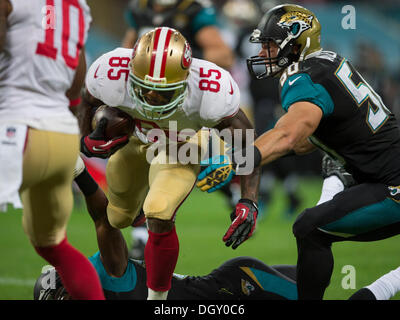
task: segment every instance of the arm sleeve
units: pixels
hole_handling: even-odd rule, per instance
[[[334,104],[332,98],[328,92],[321,84],[317,84],[313,82],[308,74],[304,73],[300,73],[291,76],[287,79],[282,88],[281,92],[281,96],[282,108],[287,112],[290,106],[297,102],[303,101],[307,101],[312,103],[320,107],[323,112],[324,117],[329,116],[333,112],[334,108]]]
[[[232,77],[227,71],[223,71],[218,92],[206,91],[204,92],[201,106],[200,115],[203,121],[203,125],[206,127],[213,127],[225,119],[235,116],[239,110],[240,104],[240,91],[238,85]]]

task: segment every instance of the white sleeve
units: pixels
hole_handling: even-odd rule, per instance
[[[84,20],[85,22],[85,30],[84,39],[84,43],[86,43],[88,36],[88,34],[92,20],[92,18],[90,8],[87,4],[86,0],[80,0],[80,5],[83,10],[85,18]]]
[[[240,93],[238,85],[228,72],[224,72],[226,73],[221,82],[221,90],[217,97],[214,97],[209,94],[205,95],[202,104],[200,116],[208,125],[208,127],[215,126],[224,119],[232,117],[236,115],[239,110],[240,104]]]
[[[110,66],[110,61],[113,57],[126,59],[128,61],[131,55],[132,49],[118,48],[101,56],[91,65],[86,75],[85,83],[87,91],[95,98],[100,100],[105,104],[109,106],[118,106],[122,104],[125,98],[126,92],[126,82],[128,75],[129,67],[114,67]],[[111,79],[110,75],[114,76],[118,75],[119,79]]]
[[[226,118],[233,117],[239,111],[240,99],[240,92],[237,84],[229,72],[213,64],[207,62],[202,64],[198,73],[194,72],[194,79],[197,84],[193,87],[202,92],[199,112],[202,125],[206,127],[213,127]],[[202,74],[206,74],[209,73],[210,77],[202,77]],[[215,71],[208,71],[210,70],[217,70]]]

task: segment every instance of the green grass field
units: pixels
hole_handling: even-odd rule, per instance
[[[182,274],[201,275],[206,274],[230,258],[243,255],[255,257],[270,265],[277,264],[295,264],[297,257],[295,239],[291,231],[294,218],[289,219],[283,214],[286,204],[286,200],[281,188],[278,184],[266,215],[257,225],[256,233],[236,250],[226,247],[221,239],[229,224],[229,209],[222,194],[208,194],[195,190],[178,212],[176,226],[180,242],[180,253],[176,271]],[[370,283],[378,277],[400,265],[400,257],[398,249],[399,236],[374,243],[338,243],[333,245],[335,260],[335,267],[330,285],[326,292],[325,299],[346,299],[358,289]],[[6,213],[0,213],[0,300],[31,300],[33,296],[33,284],[46,262],[35,253],[22,229],[20,211],[10,210]],[[75,208],[70,220],[68,231],[69,241],[86,255],[90,256],[98,250],[93,224],[82,202],[82,198],[78,195]],[[320,194],[321,181],[317,179],[305,179],[301,182],[303,202],[299,211],[316,203]],[[342,281],[346,274],[342,273],[342,268],[348,265],[354,266],[356,273],[355,289],[343,289]],[[130,245],[130,230],[126,229],[123,232]],[[400,299],[399,293],[395,298]]]

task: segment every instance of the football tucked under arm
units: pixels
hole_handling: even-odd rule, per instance
[[[128,135],[129,136],[133,134],[134,128],[134,121],[132,117],[126,113],[119,109],[115,107],[110,107],[106,105],[101,105],[96,111],[93,117],[92,122],[92,129],[95,130],[99,123],[101,119],[107,119],[107,124],[105,128],[105,140],[112,140],[112,139]]]
[[[132,134],[134,129],[134,119],[120,109],[102,105],[96,111],[92,120],[92,124],[93,132],[89,135],[81,137],[81,150],[86,156],[91,157],[108,158],[118,150],[124,146],[129,142],[129,138]]]

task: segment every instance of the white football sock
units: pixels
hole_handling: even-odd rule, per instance
[[[374,294],[377,300],[388,300],[396,294],[400,289],[400,267],[384,275],[378,279],[370,285],[366,287]]]
[[[149,288],[148,289],[148,295],[147,300],[166,300],[168,295],[168,292],[170,291],[155,291]]]
[[[342,182],[336,175],[333,175],[329,177],[325,179],[324,178],[320,199],[317,204],[318,205],[327,201],[329,201],[338,193],[344,190],[344,186]]]

